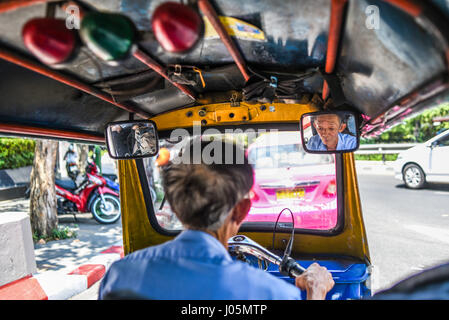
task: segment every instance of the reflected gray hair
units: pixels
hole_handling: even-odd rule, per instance
[[[191,229],[215,231],[220,228],[236,204],[248,194],[254,183],[253,170],[245,155],[243,164],[236,161],[231,164],[225,161],[225,152],[222,152],[219,163],[206,163],[202,161],[198,164],[181,162],[171,162],[166,166],[162,167],[161,176],[166,198],[171,208],[183,225]],[[223,151],[232,149],[234,160],[245,151],[234,143],[222,141],[214,141],[215,144],[220,143]],[[195,139],[187,145],[190,157],[193,157]],[[201,152],[213,141],[197,141],[201,147]]]

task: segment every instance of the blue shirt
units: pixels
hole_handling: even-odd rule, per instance
[[[337,145],[336,150],[348,150],[355,149],[357,145],[357,138],[354,136],[347,134],[338,133],[338,141]],[[313,136],[309,139],[309,140],[307,144],[307,149],[311,150],[322,151],[326,151],[328,150],[326,146],[322,141],[319,135],[318,134]]]
[[[163,244],[136,251],[113,263],[101,282],[99,293],[99,299],[109,292],[119,290],[126,290],[144,298],[163,300],[265,300],[277,299],[282,300],[301,299],[301,292],[297,287],[266,272],[239,261],[233,260],[225,248],[216,238],[202,231],[185,230],[174,239]]]

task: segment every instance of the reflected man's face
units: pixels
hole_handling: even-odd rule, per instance
[[[322,141],[326,146],[328,150],[335,150],[337,146],[338,142],[338,133],[343,131],[346,127],[346,124],[342,123],[340,119],[337,115],[333,114],[326,114],[317,116],[314,122],[314,126],[316,129]]]

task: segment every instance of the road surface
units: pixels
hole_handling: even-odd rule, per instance
[[[388,287],[400,280],[425,268],[449,261],[449,185],[432,185],[425,189],[417,190],[406,189],[402,182],[386,175],[358,175],[362,207],[372,264],[378,269],[377,282],[374,286],[374,291]]]

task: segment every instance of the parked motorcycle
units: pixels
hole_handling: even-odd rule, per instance
[[[71,179],[55,179],[55,183],[57,199],[57,208],[58,214],[64,214],[71,213],[75,215],[78,212],[91,212],[95,220],[103,224],[109,224],[114,223],[120,218],[121,214],[119,195],[117,192],[107,185],[105,178],[98,174],[98,169],[95,163],[91,161],[86,168],[86,174],[83,181],[77,186],[75,182]]]
[[[78,166],[76,162],[67,162],[66,165],[66,169],[68,177],[71,178],[75,183],[77,176],[78,176],[80,172]]]
[[[119,193],[119,183],[116,182],[117,178],[117,176],[113,174],[102,174],[102,177],[106,180],[107,184],[108,187]],[[157,194],[154,188],[151,185],[149,186],[151,198],[153,202],[153,206],[156,203],[157,199]]]
[[[119,183],[116,182],[115,179],[112,179],[105,175],[102,175],[102,176],[105,180],[107,184],[107,186],[116,192],[119,193]]]
[[[68,177],[69,177],[74,181],[76,181],[76,179],[80,171],[77,164],[78,160],[78,156],[76,152],[75,153],[75,148],[73,144],[70,144],[68,149],[63,158],[66,162],[66,169]]]

